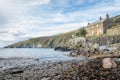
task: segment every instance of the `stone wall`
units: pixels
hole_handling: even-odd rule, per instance
[[[107,29],[111,26],[112,26],[112,21],[109,19],[108,19],[103,22],[104,30],[103,29],[104,33],[105,34]]]
[[[104,45],[111,44],[120,43],[120,35],[115,35],[113,36],[108,36],[94,37],[89,37],[85,40],[88,42],[93,43],[98,43],[100,45]]]
[[[106,35],[116,35],[120,34],[120,25],[117,26],[112,28],[111,28],[107,30]]]

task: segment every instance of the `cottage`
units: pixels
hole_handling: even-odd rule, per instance
[[[87,27],[85,28],[86,32],[86,37],[93,36],[97,36],[105,34],[107,29],[111,26],[111,22],[108,14],[106,14],[106,18],[102,19],[102,17],[99,18],[99,20],[93,23],[88,23]]]

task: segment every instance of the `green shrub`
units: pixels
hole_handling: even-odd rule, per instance
[[[84,28],[80,28],[82,29],[79,29],[79,31],[76,35],[80,37],[81,36],[85,36],[86,34],[86,30]]]

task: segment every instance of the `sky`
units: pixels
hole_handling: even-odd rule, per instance
[[[43,36],[49,36],[53,35],[70,31],[81,28],[86,26],[88,22],[93,22],[99,19],[100,15],[101,16],[104,18],[107,13],[112,17],[118,15],[120,15],[120,1],[118,0],[0,0],[0,47],[3,47],[17,42],[26,40],[30,38],[38,37]]]

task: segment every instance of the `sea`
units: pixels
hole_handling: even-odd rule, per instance
[[[66,56],[70,53],[68,52],[55,51],[54,49],[50,48],[0,48],[0,58],[36,58],[44,60],[67,60],[74,59],[74,58],[72,57]]]
[[[36,64],[34,65],[38,65],[42,64],[43,66],[43,63],[47,63],[56,62],[62,61],[77,60],[75,59],[80,60],[84,60],[84,58],[83,57],[79,58],[81,57],[77,58],[68,56],[66,56],[70,53],[68,52],[55,51],[54,49],[50,48],[0,48],[0,69],[4,69],[2,70],[6,69],[21,66],[21,67],[23,66],[32,65]]]

